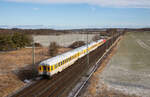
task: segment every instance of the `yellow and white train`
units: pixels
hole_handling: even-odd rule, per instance
[[[86,55],[97,48],[105,42],[105,39],[100,39],[102,40],[99,40],[95,42],[96,41],[89,43],[91,44],[85,45],[80,47],[67,52],[62,54],[55,57],[50,58],[41,62],[38,66],[38,69],[39,75],[53,76],[53,75],[58,73],[59,72],[60,72],[66,68],[70,66],[77,60],[82,57]]]

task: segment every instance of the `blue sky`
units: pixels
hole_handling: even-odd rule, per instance
[[[140,0],[134,0],[138,2],[130,2],[130,0],[125,0],[129,2],[123,2],[118,3],[119,1],[123,1],[121,0],[115,0],[118,1],[117,3],[112,2],[109,0],[98,0],[103,2],[99,2],[96,0],[93,1],[95,2],[91,2],[90,0],[60,0],[54,0],[56,1],[50,0],[0,0],[0,25],[12,25],[10,26],[19,25],[42,25],[54,27],[71,28],[85,28],[91,27],[89,28],[104,27],[150,27],[150,2],[147,0],[143,0],[141,3]]]

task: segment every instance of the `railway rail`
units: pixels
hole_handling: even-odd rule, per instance
[[[49,79],[44,79],[40,80],[20,91],[12,96],[10,97],[66,97],[71,89],[72,89],[75,84],[80,80],[81,76],[83,76],[88,69],[94,65],[97,61],[113,43],[119,36],[120,35],[116,35],[115,37],[109,39],[103,44],[95,50],[89,53],[89,66],[87,63],[87,55],[76,61],[74,64],[67,68],[63,71],[62,72],[57,74],[53,76]]]
[[[99,67],[100,62],[104,59],[105,59],[105,58],[111,51],[115,46],[116,44],[120,39],[121,38],[117,39],[117,40],[114,44],[113,42],[113,46],[112,44],[111,46],[102,56],[96,63],[95,66],[94,65],[89,75],[85,80],[80,86],[81,87],[77,87],[79,88],[75,91],[71,91],[75,93],[70,95],[72,96],[68,96],[71,97],[77,97],[85,86],[86,84],[89,80],[93,74]],[[101,68],[101,71],[104,67],[103,65]]]

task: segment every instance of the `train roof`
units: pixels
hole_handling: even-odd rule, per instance
[[[62,54],[56,56],[48,59],[41,62],[40,65],[44,64],[45,66],[45,64],[50,65],[52,65],[62,61],[63,60],[70,57],[71,56],[79,52],[80,51],[87,49],[87,45],[85,45],[83,46],[82,46],[78,48],[71,50]],[[100,40],[99,40],[96,42],[94,41],[89,44],[88,45],[89,46],[91,46],[97,43],[98,42],[100,42],[104,40],[102,39]]]

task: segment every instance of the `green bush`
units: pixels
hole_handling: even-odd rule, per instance
[[[84,41],[76,41],[70,45],[69,48],[70,48],[74,49],[82,46],[86,44],[85,43]]]
[[[6,51],[14,49],[16,49],[16,46],[13,42],[11,38],[11,35],[2,35],[1,33],[0,38],[0,51]]]
[[[24,48],[23,47],[31,45],[31,44],[33,40],[31,36],[16,32],[17,33],[11,34],[3,34],[5,35],[1,34],[0,35],[0,51],[4,51],[13,50],[20,48]]]
[[[27,46],[31,45],[32,41],[32,37],[31,36],[20,33],[14,33],[12,37],[12,40],[14,44],[15,44],[17,48],[25,48],[23,47]]]

